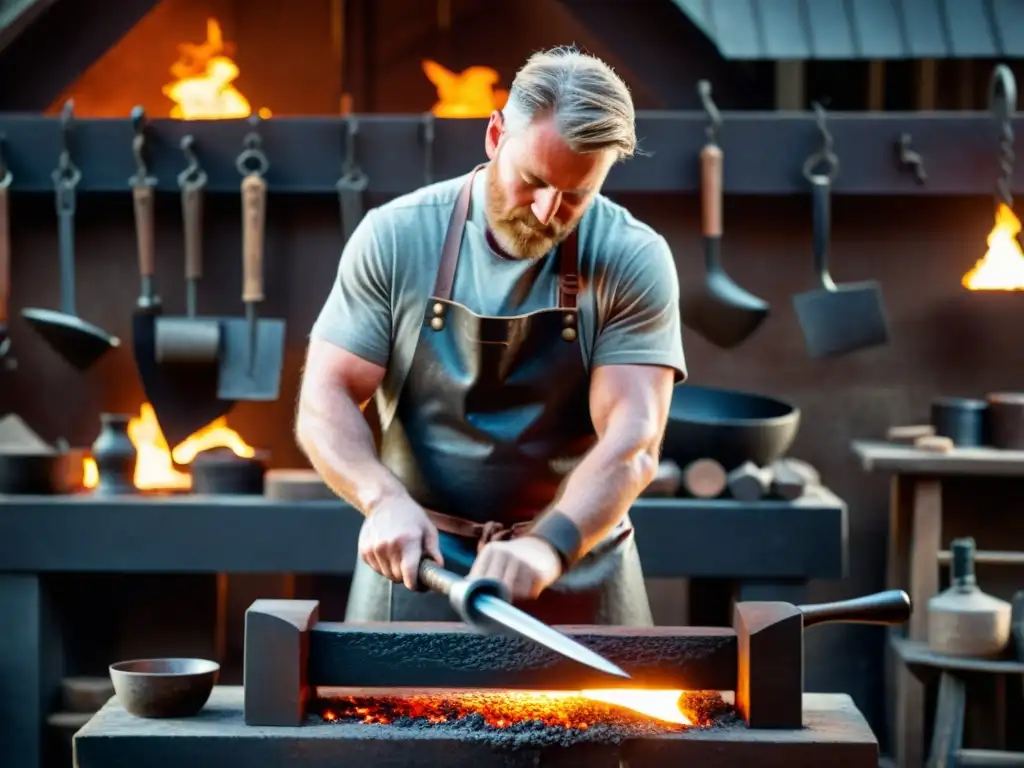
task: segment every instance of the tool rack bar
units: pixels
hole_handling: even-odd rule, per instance
[[[825,148],[827,139],[839,161],[834,193],[856,195],[983,195],[995,192],[999,129],[989,113],[827,113],[822,126],[812,112],[784,113],[725,112],[716,137],[725,154],[724,185],[726,194],[773,195],[807,194],[804,164]],[[335,194],[350,145],[357,170],[365,175],[367,192],[383,195],[403,194],[423,185],[426,180],[456,177],[484,159],[484,119],[435,119],[426,114],[267,119],[255,126],[247,120],[189,121],[154,119],[147,124],[149,167],[161,192],[178,192],[178,177],[188,164],[180,143],[186,135],[194,136],[196,156],[208,177],[208,192],[237,194],[242,177],[236,164],[246,135],[257,129],[270,167],[266,175],[270,194]],[[12,173],[12,192],[52,192],[52,175],[64,146],[81,174],[80,193],[125,193],[136,167],[132,152],[132,119],[74,119],[64,132],[59,116],[0,114],[1,164]],[[604,189],[611,193],[654,193],[693,192],[699,188],[698,152],[708,139],[708,119],[704,112],[639,112],[636,126],[643,154],[614,168]],[[1024,192],[1024,169],[1018,164],[1013,177],[1013,191]],[[1024,118],[1013,121],[1017,133],[1024,127]]]

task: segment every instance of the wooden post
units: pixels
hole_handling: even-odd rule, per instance
[[[778,61],[775,65],[775,109],[779,111],[803,111],[807,108],[806,91],[805,65],[803,61]]]

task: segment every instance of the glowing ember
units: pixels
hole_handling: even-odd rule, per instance
[[[994,226],[987,238],[988,251],[962,279],[963,287],[973,291],[1015,291],[1024,290],[1024,255],[1017,237],[1021,231],[1021,222],[1009,207],[1000,202],[996,213]]]
[[[627,724],[650,724],[652,720],[669,730],[694,726],[708,727],[733,710],[717,692],[666,690],[605,690],[576,692],[534,692],[482,691],[412,692],[398,696],[338,696],[319,700],[319,715],[327,722],[358,722],[368,724],[398,724],[416,721],[428,723],[452,723],[473,717],[491,729],[503,729],[525,723],[539,724],[551,728],[583,730],[615,721]]]
[[[226,417],[220,417],[192,435],[171,451],[166,442],[152,407],[149,403],[143,403],[138,416],[131,419],[127,427],[128,435],[137,452],[137,460],[134,478],[134,486],[140,490],[187,490],[191,488],[192,480],[190,474],[178,470],[175,465],[188,465],[200,452],[225,447],[241,458],[250,458],[255,455],[255,449],[247,444],[241,436],[227,425]],[[83,469],[83,486],[88,489],[98,485],[98,469],[92,458],[85,458]]]
[[[241,72],[230,56],[233,46],[224,42],[220,25],[216,19],[210,18],[207,22],[206,40],[199,44],[183,44],[178,46],[180,57],[172,66],[170,71],[175,81],[164,87],[163,92],[175,105],[170,112],[170,118],[189,120],[228,119],[247,118],[252,111],[249,101],[233,84]],[[270,111],[264,108],[257,111],[265,119],[271,116]]]
[[[435,116],[445,118],[476,118],[489,117],[491,113],[504,107],[509,95],[507,90],[495,87],[500,81],[500,76],[494,69],[482,66],[469,67],[460,73],[453,72],[433,60],[422,60],[422,67],[425,74],[437,91],[438,101],[431,110]]]

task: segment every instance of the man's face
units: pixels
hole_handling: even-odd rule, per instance
[[[548,118],[538,120],[515,134],[504,131],[504,120],[498,111],[490,117],[486,138],[486,150],[491,162],[486,171],[488,192],[486,210],[488,224],[499,246],[511,257],[525,259],[540,258],[571,233],[600,189],[616,158],[616,151],[612,149],[583,154],[573,152],[560,137],[552,120]]]

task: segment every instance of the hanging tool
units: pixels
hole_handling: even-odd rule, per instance
[[[87,370],[109,350],[120,345],[118,338],[79,318],[76,313],[75,278],[75,232],[76,188],[81,179],[81,172],[73,162],[70,151],[73,121],[74,101],[69,99],[63,107],[61,117],[61,149],[58,166],[52,174],[54,184],[59,227],[61,311],[36,308],[23,308],[21,315],[55,352],[79,370]]]
[[[1015,78],[1011,69],[1005,65],[998,65],[993,72],[989,89],[989,107],[999,127],[999,173],[996,183],[996,200],[997,208],[1001,204],[1012,210],[1014,206],[1012,187],[1015,162],[1013,118],[1016,110],[1017,90]]]
[[[510,603],[508,590],[500,581],[486,579],[466,579],[442,567],[430,559],[423,559],[420,564],[418,574],[420,586],[447,597],[453,608],[468,625],[488,634],[502,631],[506,631],[535,643],[575,662],[613,677],[629,679],[630,675],[613,663],[586,647],[519,609]]]
[[[164,364],[210,365],[216,363],[220,345],[220,324],[216,318],[197,318],[198,283],[202,276],[202,217],[203,197],[208,178],[199,163],[195,150],[195,138],[187,134],[181,141],[181,149],[186,159],[186,167],[177,177],[181,198],[184,241],[186,291],[186,316],[158,318],[156,332],[156,352],[158,361]],[[219,403],[216,408],[225,408]]]
[[[832,146],[832,137],[827,127],[824,108],[815,102],[814,108],[824,143],[823,149],[807,158],[802,171],[811,185],[813,209],[813,256],[820,287],[794,296],[793,303],[805,338],[808,354],[815,358],[840,355],[887,343],[889,339],[888,326],[880,285],[875,281],[837,285],[829,273],[829,259],[832,185],[839,172],[840,164]]]
[[[219,398],[230,400],[276,400],[279,395],[284,343],[285,322],[281,319],[260,319],[258,308],[263,299],[263,256],[267,184],[264,177],[269,168],[259,132],[259,117],[251,117],[252,129],[244,140],[244,149],[237,159],[236,167],[243,176],[241,187],[243,214],[243,284],[242,299],[246,307],[246,319],[224,319],[221,328],[222,338],[218,393]]]
[[[364,206],[363,195],[368,185],[368,178],[358,162],[356,154],[359,125],[356,117],[349,116],[345,118],[344,156],[342,166],[342,174],[336,185],[338,193],[343,230],[344,242],[348,242],[364,215]]]
[[[17,366],[17,362],[13,355],[8,323],[9,313],[11,258],[10,223],[9,192],[13,177],[6,160],[5,149],[6,137],[0,134],[0,362],[0,370],[14,370]]]
[[[138,265],[140,278],[140,292],[132,322],[132,334],[134,359],[147,400],[153,408],[158,420],[161,421],[162,403],[165,388],[155,356],[154,327],[156,317],[161,311],[161,301],[155,290],[155,217],[154,213],[156,178],[149,173],[147,158],[148,153],[145,114],[142,106],[137,106],[130,112],[133,130],[132,151],[137,170],[128,182],[132,191],[133,204],[136,232]]]
[[[424,146],[424,185],[429,187],[434,181],[434,144],[436,136],[435,116],[430,112],[423,114],[422,123],[422,139]]]
[[[721,127],[721,116],[711,97],[711,83],[701,80],[697,87],[709,119],[707,131],[708,142],[700,153],[702,188],[703,229],[706,266],[706,277],[703,290],[692,296],[683,297],[681,317],[683,323],[713,344],[721,348],[733,348],[749,338],[769,315],[770,307],[766,302],[743,289],[732,280],[724,270],[721,260],[722,225],[723,153],[718,142],[718,133]]]

